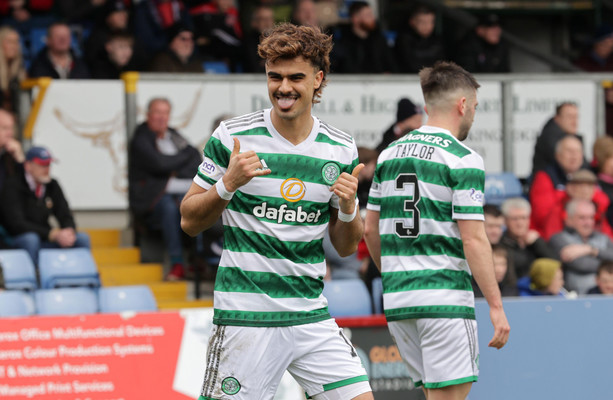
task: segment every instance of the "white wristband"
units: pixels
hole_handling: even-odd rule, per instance
[[[339,209],[338,214],[338,219],[343,222],[348,223],[354,220],[357,214],[358,206],[357,200],[356,203],[353,213],[349,214],[345,213]]]
[[[215,184],[216,189],[218,194],[222,199],[227,200],[231,200],[235,192],[236,191],[230,192],[228,191],[225,186],[223,182],[223,179],[219,179]]]

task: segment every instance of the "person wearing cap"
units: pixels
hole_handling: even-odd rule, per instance
[[[155,56],[149,68],[151,72],[198,73],[204,73],[202,61],[195,51],[194,36],[193,31],[187,26],[182,24],[178,24],[171,28],[168,32],[169,43],[165,50]]]
[[[50,176],[50,165],[53,159],[48,150],[43,147],[33,147],[25,154],[24,173],[10,177],[6,182],[0,195],[0,209],[1,221],[12,238],[13,247],[25,249],[36,265],[38,260],[38,253],[41,248],[91,247],[89,237],[86,233],[76,231],[76,225],[68,203],[58,182]],[[54,217],[57,221],[58,227],[52,227],[49,222],[49,217]]]
[[[561,262],[557,260],[548,258],[538,258],[532,264],[530,270],[529,275],[519,280],[517,284],[520,296],[541,296],[545,295],[556,296],[565,296],[566,291],[564,288],[564,280]]]
[[[584,294],[596,284],[596,273],[601,261],[613,261],[613,243],[608,236],[595,230],[595,223],[596,207],[592,201],[581,199],[570,200],[566,207],[565,227],[563,231],[551,237],[550,244],[563,264],[568,289],[573,290],[580,294]]]
[[[455,59],[457,63],[472,73],[506,73],[510,71],[509,47],[502,37],[502,30],[499,17],[494,14],[487,14],[479,18],[477,25],[474,30],[468,33],[458,44]]]
[[[396,117],[396,122],[387,129],[384,133],[381,141],[376,148],[377,152],[381,152],[391,143],[412,130],[419,128],[422,124],[423,117],[421,108],[417,106],[408,98],[401,98],[398,102]]]
[[[595,224],[595,229],[600,232],[604,233],[608,236],[613,239],[613,231],[606,217],[606,213],[609,207],[610,201],[608,197],[598,186],[598,181],[596,175],[591,171],[587,169],[581,169],[570,174],[563,194],[551,209],[544,225],[542,235],[545,240],[549,240],[553,235],[563,230],[566,217],[565,207],[568,202],[574,199],[581,199],[591,201],[596,205]]]

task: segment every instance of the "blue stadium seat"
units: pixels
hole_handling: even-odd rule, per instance
[[[503,172],[501,173],[494,173],[486,174],[485,179],[485,204],[501,205],[506,199],[516,197],[523,197],[523,192],[522,185],[519,179],[512,172]]]
[[[207,61],[203,62],[203,67],[206,73],[221,74],[229,74],[230,72],[228,65],[225,62],[221,61]]]
[[[371,305],[371,298],[365,283],[360,279],[340,279],[338,280],[326,281],[324,285],[323,294],[328,299],[328,307],[330,314],[335,317],[363,316],[372,314]]]
[[[84,286],[99,287],[100,283],[99,274],[96,265],[89,249],[83,248],[71,248],[69,249],[41,249],[39,253],[39,267],[41,288],[45,289],[58,287],[77,286]]]
[[[0,317],[10,317],[29,316],[33,314],[35,310],[33,298],[26,292],[19,290],[5,290],[0,292]]]
[[[131,286],[101,287],[98,292],[99,304],[100,312],[107,313],[114,313],[126,311],[135,311],[140,312],[157,311],[157,304],[151,289],[145,285],[135,285]]]
[[[98,298],[95,289],[83,287],[70,287],[72,288],[41,289],[34,292],[36,308],[39,315],[68,315],[93,314],[98,311]]]
[[[38,288],[35,269],[34,265],[28,253],[22,249],[17,249],[15,250],[0,250],[0,265],[2,268],[4,276],[6,289],[16,289],[33,290]]]
[[[372,292],[374,311],[375,314],[383,314],[383,292],[382,277],[377,277],[372,280]]]

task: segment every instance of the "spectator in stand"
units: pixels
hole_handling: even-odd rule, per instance
[[[154,98],[148,103],[146,121],[137,127],[129,147],[129,198],[130,208],[136,219],[144,224],[148,229],[161,230],[171,263],[171,269],[166,278],[170,280],[183,279],[185,272],[183,254],[182,232],[180,222],[179,204],[190,185],[195,171],[202,160],[199,151],[193,147],[174,129],[168,126],[171,109],[169,100],[162,98]]]
[[[104,12],[104,8],[107,3],[114,1],[115,0],[54,0],[57,8],[63,20],[71,23],[75,22],[87,25],[89,23],[98,19]]]
[[[167,31],[177,24],[183,24],[192,27],[192,20],[182,0],[141,0],[136,6],[134,12],[134,34],[137,43],[142,43],[144,50],[153,55],[161,51],[167,46],[168,41]]]
[[[543,170],[537,172],[534,177],[530,190],[529,196],[532,207],[532,212],[531,227],[536,230],[542,235],[545,231],[545,224],[550,212],[554,209],[556,204],[560,203],[566,196],[565,190],[568,179],[571,174],[581,169],[584,163],[582,142],[574,135],[567,135],[556,143],[555,154],[556,162],[548,166]]]
[[[510,72],[509,49],[507,44],[502,37],[502,30],[499,17],[494,14],[489,14],[484,16],[480,19],[476,28],[467,35],[457,46],[456,62],[472,73],[505,73]]]
[[[498,243],[497,245],[492,245],[492,251],[495,276],[497,282],[502,296],[518,296],[517,279],[515,275],[515,271],[507,249]],[[484,297],[474,278],[471,279],[475,297]]]
[[[613,231],[606,218],[606,214],[610,204],[609,198],[597,185],[597,178],[595,174],[589,170],[585,169],[580,169],[570,175],[564,191],[564,196],[550,209],[543,226],[543,230],[542,235],[545,240],[549,240],[554,234],[561,232],[564,228],[564,222],[566,218],[565,206],[570,200],[581,199],[589,201],[593,201],[597,208],[595,218],[595,229],[613,239]]]
[[[85,43],[84,48],[84,59],[92,71],[96,70],[97,63],[103,62],[107,61],[108,53],[107,44],[111,36],[120,34],[132,36],[132,57],[130,61],[130,67],[138,71],[143,70],[144,66],[148,64],[150,56],[146,54],[142,43],[136,41],[129,25],[131,8],[127,6],[123,0],[107,0],[103,9],[101,15]]]
[[[203,73],[204,71],[202,60],[195,52],[194,37],[193,32],[187,26],[178,24],[168,31],[169,43],[166,49],[162,52],[155,56],[150,66],[150,70],[154,72],[193,73]]]
[[[195,40],[199,51],[203,56],[212,58],[212,59],[225,62],[232,72],[237,72],[242,50],[242,46],[243,34],[238,11],[233,0],[213,0],[209,1],[202,0],[198,1],[191,1],[195,4],[188,9],[193,19],[195,28]]]
[[[29,34],[30,30],[34,28],[45,28],[54,21],[56,17],[53,12],[54,4],[54,0],[4,0],[0,2],[0,17],[4,19],[3,23],[11,26],[23,34]]]
[[[505,226],[505,219],[499,207],[495,205],[491,204],[485,204],[483,207],[484,218],[484,222],[486,234],[489,241],[492,246],[498,245],[503,235]]]
[[[12,113],[0,108],[0,193],[4,184],[7,179],[15,175],[20,175],[23,168],[23,163],[26,159],[20,142],[15,139],[15,119]]]
[[[408,22],[408,26],[399,32],[395,42],[395,54],[399,72],[404,73],[417,73],[421,68],[432,66],[436,61],[446,59],[446,55],[444,45],[442,38],[434,33],[436,16],[433,10],[425,4],[418,4],[411,12]]]
[[[567,288],[575,291],[579,294],[584,294],[596,284],[596,274],[598,267],[602,261],[613,261],[613,243],[609,237],[595,230],[595,218],[596,208],[593,202],[585,200],[572,200],[567,204],[566,211],[565,229],[551,238],[550,244],[564,265]]]
[[[350,24],[341,28],[335,33],[332,54],[332,71],[338,73],[391,73],[396,71],[396,67],[391,49],[388,47],[387,40],[378,26],[373,10],[369,3],[365,1],[353,1],[349,7]]]
[[[387,129],[383,134],[381,142],[376,147],[377,152],[381,152],[394,141],[405,135],[407,133],[422,126],[423,117],[422,108],[417,106],[408,98],[402,98],[398,101],[396,117],[396,122]]]
[[[97,79],[119,79],[121,74],[126,71],[132,71],[136,70],[133,62],[134,48],[134,40],[131,34],[119,32],[114,33],[109,36],[105,45],[106,54],[104,59],[100,60],[93,65],[92,72],[92,78]]]
[[[585,71],[590,72],[609,72],[613,71],[613,28],[609,25],[602,25],[596,30],[591,48],[575,61],[575,65]],[[607,135],[613,135],[613,88],[605,88],[606,128]]]
[[[5,110],[16,112],[18,103],[17,98],[20,87],[20,83],[26,76],[19,35],[17,31],[9,26],[0,27],[0,107]]]
[[[250,30],[246,35],[243,44],[244,51],[243,60],[243,71],[247,73],[265,73],[265,62],[258,54],[257,49],[263,34],[274,26],[274,12],[272,8],[265,5],[257,6],[252,15]]]
[[[296,0],[292,13],[292,17],[291,22],[297,25],[314,26],[321,27],[315,1],[311,0]]]
[[[595,286],[588,290],[587,294],[596,294],[613,295],[613,262],[605,261],[600,264],[597,271],[596,278],[596,286]]]
[[[6,180],[0,198],[0,205],[2,222],[11,236],[13,247],[25,249],[36,265],[38,261],[38,253],[41,248],[51,248],[90,247],[89,236],[85,233],[77,232],[73,216],[59,183],[50,176],[50,166],[52,158],[49,152],[43,147],[33,147],[26,153],[24,165],[24,173],[14,175]],[[56,219],[59,227],[51,227],[49,220],[52,216]]]
[[[501,207],[502,213],[505,219],[505,224],[507,228],[500,241],[500,244],[507,248],[514,265],[516,278],[521,278],[527,275],[531,264],[535,259],[544,257],[549,258],[555,258],[555,253],[537,231],[530,229],[530,219],[531,207],[529,202],[523,198],[512,198],[504,201]]]
[[[338,252],[334,247],[331,241],[328,231],[326,231],[322,243],[324,251],[326,263],[326,280],[349,279],[359,279],[361,278],[360,274],[362,265],[362,261],[358,259],[358,251],[347,256],[340,256]]]
[[[46,45],[38,54],[31,64],[29,72],[29,77],[50,77],[54,79],[87,79],[91,77],[87,66],[81,58],[77,57],[71,46],[71,32],[69,26],[65,23],[61,22],[57,22],[50,25],[47,31]]]
[[[609,200],[609,207],[606,213],[608,222],[610,226],[613,226],[613,206],[610,205],[613,204],[613,137],[609,136],[600,136],[595,142],[593,148],[593,157],[594,166],[597,172],[598,181],[598,185],[607,196]]]
[[[558,105],[556,108],[555,116],[548,121],[543,128],[541,133],[537,139],[534,150],[532,176],[555,162],[555,149],[559,140],[569,135],[574,135],[582,139],[578,132],[578,123],[579,113],[577,105],[571,102],[565,102]]]
[[[558,260],[546,258],[539,258],[533,262],[530,269],[529,276],[524,277],[518,281],[519,296],[541,296],[545,295],[552,296],[565,296],[567,292],[564,288],[564,280],[562,268],[562,264]]]

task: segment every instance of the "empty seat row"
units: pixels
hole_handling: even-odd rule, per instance
[[[19,290],[8,290],[0,291],[0,317],[7,317],[36,315],[69,315],[92,314],[99,312],[106,313],[114,313],[128,311],[142,312],[157,311],[157,304],[153,294],[147,285],[133,285],[131,286],[124,286],[106,287],[97,289],[86,287],[73,287],[50,289],[41,289],[30,292]]]
[[[90,250],[83,248],[71,248],[69,249],[42,249],[39,253],[39,265],[40,287],[44,289],[71,286],[81,286],[100,287],[100,280],[98,270]],[[0,250],[0,265],[3,271],[6,289],[18,289],[33,290],[39,287],[33,262],[26,251],[21,249],[13,250]]]

